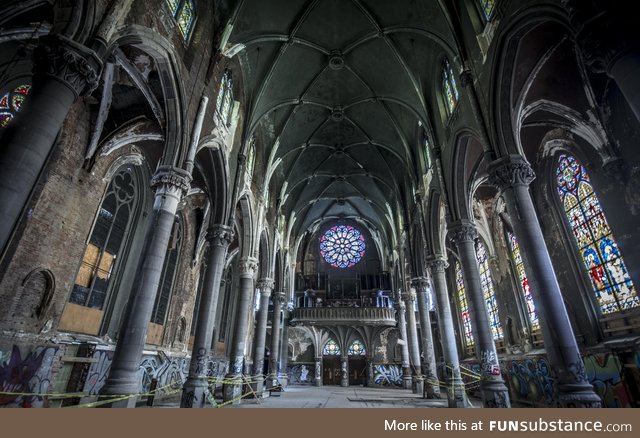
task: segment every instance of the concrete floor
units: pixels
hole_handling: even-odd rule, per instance
[[[399,389],[371,388],[358,386],[348,387],[331,386],[315,387],[303,387],[289,386],[284,391],[263,399],[244,399],[240,405],[227,406],[230,408],[447,408],[447,399],[435,400],[424,400],[409,390]]]

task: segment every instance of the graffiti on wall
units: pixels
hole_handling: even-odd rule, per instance
[[[296,385],[312,385],[316,382],[314,378],[316,374],[315,369],[315,364],[297,364],[293,365],[289,365],[287,370],[288,380],[289,384]]]
[[[535,406],[551,406],[553,399],[553,394],[554,390],[550,367],[546,358],[541,356],[521,359],[511,359],[507,360],[502,363],[506,381],[509,387],[512,400],[532,404]]]
[[[617,355],[608,353],[606,354],[595,354],[589,355],[584,357],[585,369],[589,382],[593,385],[596,392],[601,398],[605,407],[620,408],[634,407],[633,397],[624,379],[624,366]]]
[[[34,395],[22,395],[26,394],[46,394],[51,383],[50,372],[58,348],[51,347],[39,347],[30,352],[23,358],[20,350],[15,344],[10,352],[4,351],[0,353],[0,392],[13,393],[4,395],[0,394],[0,406],[7,407],[44,407],[47,398]]]
[[[402,370],[400,366],[393,364],[386,365],[380,364],[382,365],[374,365],[374,384],[384,386],[402,386],[403,382],[402,375]]]

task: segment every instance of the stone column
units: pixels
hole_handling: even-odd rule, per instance
[[[239,299],[235,321],[233,341],[230,357],[229,371],[225,378],[226,383],[223,386],[223,398],[225,402],[240,403],[240,398],[242,394],[243,384],[243,369],[248,328],[250,306],[253,296],[254,286],[254,282],[253,278],[258,266],[257,258],[249,257],[244,257],[238,262],[239,280]]]
[[[433,279],[439,328],[441,336],[445,365],[447,367],[445,374],[447,389],[448,406],[454,408],[468,407],[468,402],[464,388],[464,384],[461,377],[459,359],[458,353],[456,345],[455,333],[450,305],[445,272],[447,264],[443,257],[433,256],[429,260],[429,270]]]
[[[4,251],[43,168],[53,148],[54,142],[73,103],[81,96],[89,95],[97,87],[102,68],[102,62],[95,52],[61,35],[40,37],[40,45],[34,51],[34,67],[33,86],[22,110],[2,135],[2,145],[0,149],[0,226],[0,254]]]
[[[402,357],[403,381],[403,387],[406,389],[412,389],[412,382],[408,342],[406,323],[406,303],[401,299],[399,299],[397,305],[398,326],[399,336],[402,341],[401,347]]]
[[[286,300],[284,292],[280,291],[275,294],[273,301],[273,306],[271,338],[271,349],[269,369],[269,378],[271,381],[271,385],[274,386],[278,384],[279,369],[278,367],[279,363],[280,341],[281,335],[280,331],[281,327],[281,312]]]
[[[323,358],[321,357],[316,357],[315,360],[315,386],[319,387],[322,386],[322,376]]]
[[[415,312],[416,295],[412,293],[404,293],[404,300],[407,306],[406,316],[407,324],[407,336],[409,352],[410,363],[412,374],[412,388],[415,394],[418,390],[416,385],[421,374],[421,366],[419,340],[418,340],[416,319]]]
[[[585,64],[595,73],[605,73],[615,81],[628,102],[637,119],[640,120],[640,81],[636,78],[640,77],[640,52],[637,39],[633,40],[630,34],[636,30],[626,29],[621,31],[619,21],[612,11],[608,9],[608,1],[561,0],[567,11],[572,25],[576,33],[575,38],[581,50]],[[626,36],[624,31],[629,32]]]
[[[274,286],[274,281],[269,278],[263,278],[257,283],[260,290],[260,307],[258,315],[256,327],[255,344],[253,367],[253,371],[254,389],[259,396],[262,392],[264,387],[264,376],[263,372],[264,366],[265,344],[269,302],[272,290]]]
[[[348,387],[349,385],[349,375],[348,356],[346,352],[347,351],[343,351],[341,357],[341,377],[340,386],[343,387]]]
[[[508,212],[512,219],[513,232],[517,237],[535,305],[541,326],[547,356],[554,373],[557,404],[561,407],[601,407],[601,401],[594,391],[586,376],[583,362],[566,309],[544,238],[528,188],[535,175],[531,167],[524,158],[518,155],[511,155],[493,162],[489,167],[490,181],[502,190]]]
[[[208,261],[202,288],[196,328],[190,364],[189,375],[184,385],[182,394],[181,407],[186,408],[201,408],[205,406],[209,392],[209,387],[207,371],[207,360],[211,352],[212,339],[223,270],[228,247],[234,237],[234,232],[230,227],[219,224],[208,229],[206,238],[209,243]]]
[[[283,309],[283,322],[281,331],[280,346],[280,382],[284,388],[288,385],[288,375],[287,371],[288,361],[288,337],[290,313],[289,309]]]
[[[438,383],[436,363],[432,333],[428,299],[429,289],[429,284],[426,277],[417,277],[412,280],[412,285],[416,290],[416,296],[417,294],[422,339],[423,363],[425,379],[425,396],[429,399],[440,398],[440,388]]]
[[[155,190],[155,197],[151,221],[145,239],[140,263],[137,270],[131,296],[128,301],[111,367],[105,384],[99,393],[107,395],[136,394],[141,388],[139,371],[149,323],[159,285],[161,274],[180,198],[189,190],[191,177],[183,170],[169,166],[160,166],[151,181],[151,185]],[[135,397],[122,402],[113,403],[114,407],[135,407]]]
[[[367,351],[366,365],[367,373],[366,385],[369,387],[373,387],[375,382],[374,381],[374,377],[375,372],[374,369],[373,358],[370,354],[368,350]]]
[[[450,226],[449,234],[452,241],[456,244],[460,258],[464,282],[466,289],[476,347],[476,354],[481,363],[481,372],[480,389],[482,393],[484,407],[510,407],[508,390],[502,378],[496,349],[489,322],[489,318],[481,283],[475,248],[475,240],[477,232],[472,222],[460,220]]]

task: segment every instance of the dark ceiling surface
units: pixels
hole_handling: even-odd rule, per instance
[[[398,209],[405,193],[415,190],[419,178],[416,163],[422,128],[430,123],[429,102],[439,75],[442,53],[451,53],[446,43],[450,30],[439,1],[389,0],[246,0],[238,3],[232,22],[233,26],[226,52],[240,58],[248,100],[247,116],[249,133],[255,132],[263,149],[266,167],[272,176],[268,184],[278,192],[270,194],[281,199],[281,212],[291,220],[295,214],[294,237],[313,229],[327,220],[341,217],[360,220],[389,244],[400,227]]]

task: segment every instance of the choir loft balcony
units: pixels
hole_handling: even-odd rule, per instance
[[[295,325],[323,325],[327,326],[336,325],[372,325],[387,326],[391,327],[396,325],[395,313],[395,309],[388,307],[359,307],[343,305],[344,306],[326,307],[312,307],[294,308],[290,322]]]

